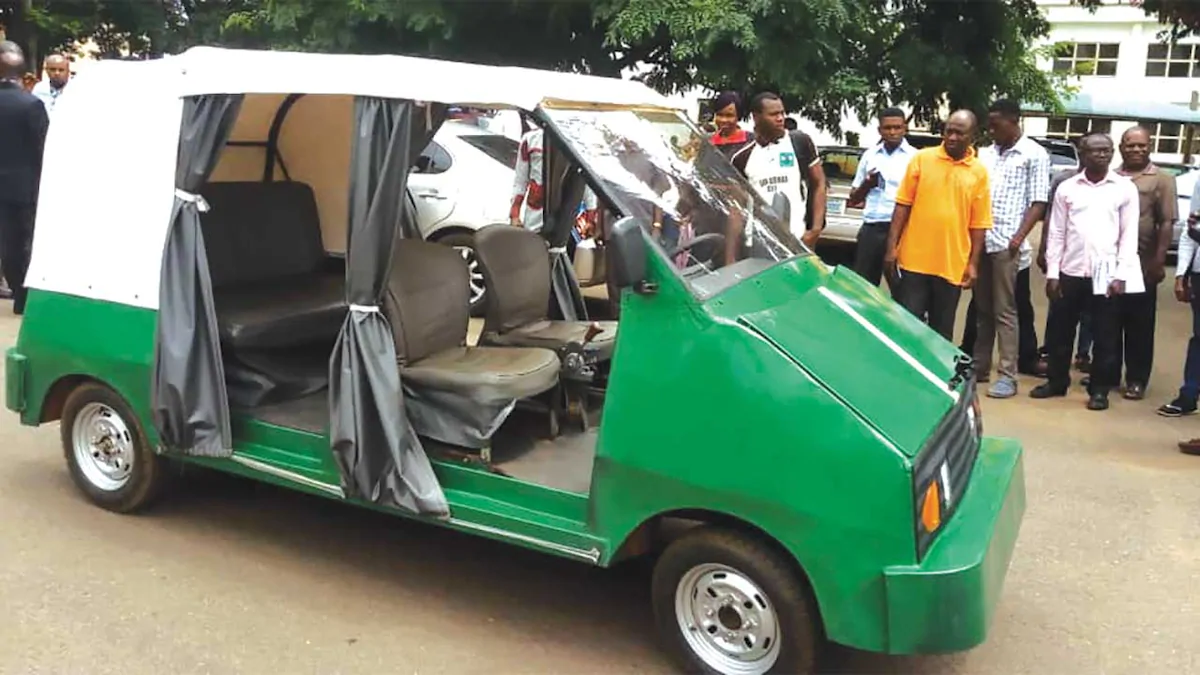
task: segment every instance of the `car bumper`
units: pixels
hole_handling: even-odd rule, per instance
[[[828,216],[826,220],[826,225],[819,238],[823,241],[832,241],[853,243],[857,241],[858,233],[862,223],[861,218],[856,218],[840,216]]]
[[[984,438],[968,489],[954,515],[918,565],[890,567],[884,570],[888,621],[887,653],[896,654],[939,653],[966,650],[981,644],[986,638],[1016,542],[1025,506],[1022,448],[1016,440]]]

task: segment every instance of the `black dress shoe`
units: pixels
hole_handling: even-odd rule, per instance
[[[1103,411],[1109,408],[1108,393],[1092,393],[1086,406],[1089,410],[1098,411]]]
[[[1062,397],[1067,395],[1067,388],[1059,388],[1053,387],[1048,383],[1043,383],[1033,388],[1030,392],[1030,397],[1036,399],[1045,399],[1053,397]]]
[[[1138,383],[1127,384],[1123,396],[1126,400],[1142,400],[1145,396],[1145,386]]]

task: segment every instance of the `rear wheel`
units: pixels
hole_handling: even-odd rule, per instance
[[[486,295],[486,288],[484,278],[475,251],[473,234],[462,232],[453,232],[437,237],[436,242],[444,245],[451,246],[460,253],[468,267],[470,290],[470,309],[473,316],[481,314],[485,305]]]
[[[767,673],[805,674],[814,672],[821,639],[818,614],[808,592],[789,560],[774,548],[753,537],[740,532],[701,526],[671,544],[659,559],[653,573],[652,594],[656,621],[660,634],[679,663],[689,672],[729,675],[763,675]]]
[[[60,428],[65,457],[75,485],[95,504],[110,511],[122,513],[134,512],[148,506],[159,493],[166,479],[165,463],[151,448],[136,416],[121,396],[111,389],[98,383],[86,383],[75,389],[65,401]]]

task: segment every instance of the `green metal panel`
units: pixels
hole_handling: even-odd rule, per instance
[[[883,651],[896,654],[936,653],[969,649],[983,642],[990,626],[1013,552],[1025,506],[1025,492],[1022,450],[1018,443],[1009,439],[984,439],[972,478],[955,515],[919,565],[889,567],[885,570],[889,624],[889,639]]]

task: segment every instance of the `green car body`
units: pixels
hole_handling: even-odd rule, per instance
[[[619,335],[588,495],[569,493],[489,473],[477,467],[434,461],[453,516],[437,524],[605,567],[642,551],[639,536],[667,516],[694,519],[755,532],[789,554],[813,591],[827,638],[852,647],[897,655],[964,650],[984,641],[1015,544],[1025,504],[1021,446],[1012,440],[973,436],[966,444],[972,460],[954,488],[956,503],[924,552],[918,552],[919,504],[914,477],[942,425],[971,407],[971,382],[950,390],[956,350],[848,270],[827,267],[812,255],[786,260],[707,299],[698,299],[660,256],[650,255],[648,268],[656,293],[624,293]],[[102,382],[125,398],[148,434],[155,311],[32,289],[17,344],[7,352],[6,403],[29,426],[57,420],[68,392],[86,381]],[[239,459],[177,458],[323,496],[335,495],[339,479],[326,436],[234,417],[235,451]],[[285,468],[294,478],[282,478],[269,468]]]

